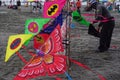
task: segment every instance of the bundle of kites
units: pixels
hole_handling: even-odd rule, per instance
[[[66,75],[68,80],[72,80],[72,78],[67,71],[67,65],[66,61],[67,57],[65,55],[61,54],[58,54],[64,52],[65,50],[63,45],[62,42],[65,38],[66,32],[66,23],[67,22],[63,21],[62,12],[62,10],[65,4],[67,3],[66,0],[56,0],[54,1],[48,1],[44,3],[43,16],[43,18],[35,18],[26,20],[25,25],[25,34],[23,34],[13,35],[9,36],[8,43],[6,51],[5,62],[7,62],[10,57],[15,53],[16,53],[25,64],[25,65],[21,70],[13,79],[14,80],[27,80],[38,77],[43,76],[50,76],[54,78],[56,79],[54,80],[62,80],[61,78],[56,76],[56,75],[60,74],[64,74]],[[32,57],[29,61],[25,61],[27,60],[19,53],[19,51],[22,47],[24,50],[29,43],[30,43],[31,39],[33,39],[33,46],[35,51],[33,52],[28,52]],[[86,21],[77,11],[73,11],[72,14],[73,21],[74,20],[80,22],[80,24],[85,24],[83,25],[89,26],[90,24],[90,22]],[[100,79],[101,80],[106,80],[103,76],[96,72],[90,69],[90,68],[83,64],[73,59],[69,58],[69,61],[74,63],[92,72],[97,75]],[[54,19],[52,23],[52,24],[49,25],[49,23],[51,19]]]

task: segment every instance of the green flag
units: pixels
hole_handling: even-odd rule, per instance
[[[48,18],[35,18],[37,19],[33,18],[35,19],[30,19],[26,20],[25,25],[25,34],[30,34],[37,35],[43,27],[43,25],[47,23],[50,19]],[[28,45],[28,44],[30,40],[29,40],[24,44],[27,45]]]
[[[74,20],[80,23],[81,24],[85,25],[89,27],[90,23],[90,22],[87,21],[83,18],[85,17],[83,17],[76,11],[72,12],[73,21]]]

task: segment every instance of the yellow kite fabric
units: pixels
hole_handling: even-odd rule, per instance
[[[33,35],[31,34],[21,34],[17,35],[13,35],[9,37],[8,43],[6,51],[5,62],[7,62],[10,57],[20,49],[25,42],[29,39],[33,37]]]

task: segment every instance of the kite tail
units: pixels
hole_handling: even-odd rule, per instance
[[[78,65],[79,66],[83,67],[83,68],[88,70],[97,75],[100,79],[101,80],[106,80],[106,78],[97,72],[90,69],[90,68],[83,64],[75,60],[71,59],[70,60],[70,61]]]
[[[57,77],[57,78],[54,79],[56,80],[62,80],[62,79]]]
[[[51,76],[54,78],[56,79],[54,80],[62,80],[62,79],[56,76]]]
[[[72,79],[68,73],[66,71],[65,74],[67,76],[68,80],[72,80]],[[61,78],[54,76],[55,80],[63,80]]]
[[[23,56],[18,52],[16,52],[16,53],[21,60],[26,64],[27,64],[27,62]]]

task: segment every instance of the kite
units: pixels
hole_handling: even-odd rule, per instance
[[[46,53],[50,52],[55,53],[59,51],[60,52],[60,51],[63,51],[63,47],[62,47],[62,38],[61,37],[60,25],[57,25],[57,26],[54,30],[49,36],[45,34],[43,35],[43,34],[42,35],[41,34],[38,35],[38,37],[34,37],[34,47],[35,49],[46,49],[47,51]],[[43,47],[44,45],[48,45],[48,48]],[[45,42],[49,43],[49,44],[45,44]],[[39,40],[40,39],[40,40]],[[50,45],[51,45],[51,46]],[[47,47],[47,46],[46,47]],[[50,47],[49,47],[50,46]]]
[[[45,18],[55,18],[61,13],[62,9],[64,6],[66,2],[66,0],[62,0],[58,1],[48,1],[44,3],[44,6],[43,13],[44,11],[43,16]]]
[[[46,19],[42,18],[38,19],[30,19],[26,20],[25,25],[25,34],[30,34],[37,35],[43,27],[44,24],[49,23],[47,22],[51,20],[47,18]],[[26,41],[25,45],[29,45],[28,44],[30,40]]]
[[[10,57],[19,50],[26,41],[32,37],[34,36],[31,34],[20,34],[18,35],[13,35],[9,37],[7,48],[6,52],[5,61],[6,63]]]
[[[25,25],[25,34],[34,34],[35,35],[39,33],[43,26],[43,25],[47,23],[50,19],[46,18],[48,19],[41,18],[39,19],[30,19],[26,20]]]
[[[77,12],[79,11],[73,11],[72,14],[73,20],[74,20],[80,23],[81,24],[86,25],[88,28],[90,24],[90,22],[86,21],[83,16],[80,16],[82,15]]]
[[[49,24],[45,24],[43,27],[43,30],[39,33],[46,33],[50,34],[56,27],[58,25],[58,23],[61,27],[63,22],[62,15],[61,13],[60,15],[51,22],[51,24],[47,25]]]

